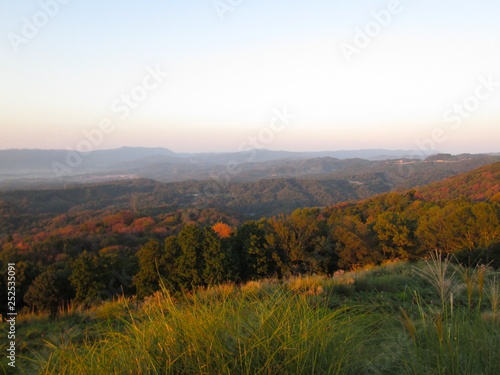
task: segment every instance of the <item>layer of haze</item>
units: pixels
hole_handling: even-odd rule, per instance
[[[248,145],[249,136],[257,147],[292,150],[323,150],[377,148],[404,149],[433,148],[446,152],[498,152],[500,115],[500,29],[498,22],[500,3],[496,0],[411,1],[291,0],[194,0],[149,2],[108,0],[63,1],[49,0],[32,1],[2,0],[0,7],[0,148],[76,149],[85,140],[84,131],[93,131],[105,119],[112,121],[113,130],[96,141],[92,148],[103,149],[125,146],[162,146],[177,151],[235,151]],[[112,108],[122,96],[136,90],[148,74],[148,67],[169,73],[157,87],[148,91],[127,115]],[[367,46],[354,52],[349,63],[343,51],[348,43],[354,47],[357,30],[368,28],[374,34]],[[390,8],[393,3],[399,11],[376,30],[376,15]],[[450,116],[454,106],[463,103],[474,109]],[[479,98],[473,99],[482,80],[492,80],[491,89],[481,88]],[[284,124],[275,114],[285,110],[294,117]],[[37,22],[35,35],[27,35],[26,21]]]

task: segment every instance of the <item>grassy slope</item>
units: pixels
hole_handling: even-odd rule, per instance
[[[407,264],[396,264],[340,275],[330,278],[315,276],[289,279],[285,281],[267,280],[249,283],[243,286],[224,285],[197,292],[193,295],[174,298],[161,292],[142,303],[127,299],[107,303],[88,311],[74,311],[64,314],[54,322],[45,317],[26,317],[18,323],[19,364],[25,373],[62,374],[368,374],[499,374],[500,368],[497,355],[500,351],[500,330],[498,315],[499,284],[494,275],[482,268],[455,271],[446,263],[437,262],[430,267],[421,263],[417,269]]]

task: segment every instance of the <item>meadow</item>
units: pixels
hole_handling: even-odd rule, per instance
[[[142,301],[127,297],[122,297],[85,310],[73,305],[61,309],[56,320],[45,314],[27,314],[18,318],[18,373],[29,374],[277,374],[500,374],[500,288],[498,272],[484,266],[462,267],[436,255],[418,263],[395,262],[351,272],[338,272],[332,276],[308,276],[252,281],[242,285],[226,284],[197,290],[188,294],[171,295],[165,288]],[[6,362],[2,360],[3,372],[9,373]]]

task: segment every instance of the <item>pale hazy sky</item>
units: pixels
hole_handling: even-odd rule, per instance
[[[84,149],[85,132],[95,134],[93,150],[127,146],[161,146],[177,151],[235,151],[249,145],[248,138],[254,136],[256,146],[279,150],[325,150],[371,148],[414,149],[425,147],[451,153],[500,151],[500,2],[496,0],[417,0],[386,1],[318,0],[177,0],[165,1],[87,0],[0,0],[0,148]],[[294,117],[284,123],[275,113],[285,110]],[[108,121],[107,133],[96,135],[102,121]],[[358,29],[371,35],[359,38]]]

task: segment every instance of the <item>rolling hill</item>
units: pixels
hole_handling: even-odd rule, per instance
[[[492,200],[500,202],[500,163],[497,162],[460,175],[437,182],[418,189],[418,193],[425,199],[430,200],[434,200],[455,199],[463,197],[469,199],[477,201]]]

